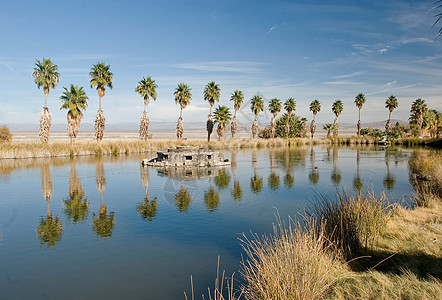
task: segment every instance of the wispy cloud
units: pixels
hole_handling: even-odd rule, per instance
[[[356,72],[348,74],[333,76],[332,78],[336,79],[351,78],[364,74],[366,72],[361,71],[357,71],[359,72]]]
[[[379,53],[382,54],[388,51],[388,48],[385,48],[378,50]]]
[[[214,61],[212,62],[185,63],[175,65],[176,68],[215,72],[222,72],[245,73],[261,73],[263,72],[262,68],[266,63],[247,61]]]
[[[18,72],[14,69],[9,61],[1,60],[0,61],[0,65],[2,65],[12,73],[15,75],[18,75]]]
[[[363,82],[349,81],[341,80],[343,81],[328,81],[324,82],[324,84],[329,85],[359,85],[363,84]]]
[[[390,81],[392,82],[388,82],[384,85],[388,87],[389,86],[391,86],[397,83],[397,81]]]
[[[275,25],[271,27],[270,28],[268,31],[268,33],[272,33],[271,32],[279,27],[278,25]]]

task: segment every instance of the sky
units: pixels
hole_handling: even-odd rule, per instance
[[[98,107],[98,96],[96,90],[91,88],[89,73],[93,64],[105,61],[114,75],[113,90],[107,89],[101,104],[108,123],[139,122],[144,106],[142,97],[135,92],[136,84],[144,77],[151,76],[158,85],[156,101],[150,101],[148,109],[150,122],[176,122],[179,115],[179,106],[175,104],[173,93],[178,84],[183,82],[190,86],[193,97],[191,103],[183,112],[184,122],[205,122],[210,106],[203,98],[204,86],[211,81],[218,83],[221,89],[220,104],[233,108],[230,96],[235,89],[243,90],[245,104],[238,114],[239,122],[250,122],[253,118],[248,101],[256,94],[260,94],[266,102],[275,97],[282,100],[293,97],[297,102],[296,114],[311,119],[310,102],[318,98],[322,107],[316,118],[318,123],[332,122],[334,118],[331,108],[333,101],[341,99],[345,107],[338,121],[344,123],[356,123],[358,110],[354,103],[355,96],[362,91],[367,100],[361,111],[362,123],[386,120],[388,115],[384,100],[391,95],[397,96],[399,107],[392,113],[392,118],[407,121],[411,104],[417,98],[423,98],[429,107],[442,112],[442,38],[436,38],[441,24],[432,28],[437,13],[435,0],[365,1],[360,0],[338,1],[215,1],[211,0],[197,1],[93,1],[39,1],[1,0],[0,6],[0,124],[20,123],[25,124],[37,123],[44,103],[43,90],[37,88],[31,75],[36,59],[49,58],[59,67],[60,80],[56,88],[50,91],[48,103],[54,123],[66,123],[66,111],[60,111],[63,88],[73,84],[84,88],[89,99],[83,122],[92,123]],[[271,117],[267,110],[260,118],[264,122]]]

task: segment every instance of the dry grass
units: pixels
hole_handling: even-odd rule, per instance
[[[242,262],[242,274],[247,283],[243,290],[246,299],[321,299],[331,293],[335,284],[350,271],[341,260],[341,255],[332,248],[325,237],[323,226],[319,231],[314,220],[309,220],[303,228],[292,221],[286,226],[278,218],[278,222],[274,227],[274,232],[272,236],[259,236],[255,234],[250,238],[244,236],[242,243],[247,256],[246,260]]]
[[[314,204],[312,211],[313,216],[321,223],[325,224],[325,234],[328,240],[329,240],[340,249],[346,258],[350,259],[361,253],[361,245],[366,249],[373,247],[373,246],[386,224],[391,211],[384,192],[377,198],[372,191],[366,195],[360,194],[354,196],[348,193],[342,192],[336,195],[336,199],[329,199],[323,196],[317,198]]]

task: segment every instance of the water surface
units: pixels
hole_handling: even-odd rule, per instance
[[[109,298],[183,299],[185,290],[189,295],[191,274],[194,281],[196,295],[200,295],[213,285],[216,274],[217,255],[221,256],[221,267],[240,281],[239,271],[242,251],[239,239],[244,232],[270,233],[277,212],[285,220],[289,215],[296,218],[307,209],[317,195],[334,195],[336,191],[361,192],[385,190],[390,201],[407,201],[412,193],[409,177],[408,161],[412,155],[411,150],[386,151],[382,148],[361,148],[316,147],[290,150],[250,150],[222,153],[233,162],[231,167],[202,171],[197,174],[163,174],[152,168],[142,168],[139,161],[147,155],[96,158],[92,157],[0,161],[0,289],[4,299],[19,298],[78,298],[82,299]]]

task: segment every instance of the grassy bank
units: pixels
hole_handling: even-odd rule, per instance
[[[384,196],[339,194],[335,199],[320,198],[312,209],[311,216],[305,219],[305,225],[301,227],[290,220],[287,224],[278,219],[273,234],[267,236],[245,235],[241,242],[247,255],[242,264],[242,275],[246,283],[242,288],[240,297],[229,295],[228,299],[442,299],[442,203],[440,195],[442,164],[440,153],[418,153],[417,157],[411,161],[411,179],[416,180],[415,187],[425,184],[428,188],[416,193],[411,206],[389,205]]]
[[[281,139],[282,138],[268,139],[228,139],[224,141],[212,141],[209,143],[204,140],[162,140],[158,139],[143,141],[136,139],[109,140],[98,143],[95,141],[78,141],[73,145],[66,141],[53,141],[45,145],[39,142],[12,142],[0,143],[0,158],[39,158],[52,157],[92,155],[98,156],[105,155],[122,155],[134,153],[141,153],[162,150],[179,146],[197,146],[220,150],[225,149],[229,150],[244,149],[279,148],[297,147],[309,145],[329,145],[333,144],[344,145],[373,145],[377,143],[377,140],[373,138],[355,137],[350,137],[346,138],[316,139],[303,138]],[[405,139],[403,142],[399,141],[394,144],[403,145],[428,145],[431,141],[431,145],[440,145],[440,140],[419,140],[412,142]],[[416,144],[419,141],[424,144]]]

